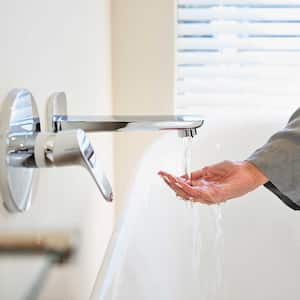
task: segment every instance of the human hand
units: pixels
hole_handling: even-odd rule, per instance
[[[245,161],[241,162],[223,161],[223,162],[215,164],[194,172],[191,175],[191,179],[188,179],[186,176],[176,177],[166,172],[162,171],[158,173],[176,194],[186,200],[203,203],[208,205],[220,203],[243,195],[254,190],[255,189],[269,180],[256,166],[249,162]]]

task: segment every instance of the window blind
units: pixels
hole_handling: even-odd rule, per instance
[[[265,102],[274,103],[279,103],[283,101],[300,102],[300,0],[177,0],[177,60],[176,103],[179,110],[211,103],[215,104],[230,103],[252,104]]]

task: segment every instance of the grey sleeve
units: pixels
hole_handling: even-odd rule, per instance
[[[300,107],[291,117],[286,127],[282,130],[273,135],[265,145],[255,151],[247,160],[252,163],[268,177],[269,182],[264,185],[267,188],[280,198],[286,204],[293,209],[300,210]]]

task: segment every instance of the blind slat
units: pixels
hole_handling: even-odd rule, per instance
[[[262,1],[258,0],[178,0],[178,4],[181,5],[190,5],[199,6],[220,5],[220,4],[227,5],[234,5],[238,6],[247,5],[254,5],[258,6],[269,5],[281,6],[292,5],[300,5],[300,1],[298,0],[284,0],[286,1],[280,0],[264,0]]]
[[[210,8],[178,8],[178,21],[200,21],[225,20],[248,21],[300,21],[300,8],[255,8],[233,7],[214,7]]]
[[[300,50],[300,38],[240,38],[233,36],[224,36],[219,38],[178,38],[177,41],[178,42],[177,46],[178,50],[220,50],[228,48],[232,48],[242,50],[253,50],[257,49],[262,50]]]
[[[282,80],[271,80],[267,79],[263,80],[244,80],[239,78],[235,79],[218,79],[210,80],[208,77],[207,79],[195,80],[190,80],[178,81],[177,84],[178,93],[194,94],[211,93],[245,93],[278,94],[286,95],[293,94],[299,94],[300,90],[300,86],[295,81],[290,81],[282,86]]]
[[[285,36],[294,35],[300,35],[300,24],[296,23],[242,23],[226,21],[215,21],[208,24],[203,23],[201,24],[177,24],[177,33],[180,35],[206,35],[225,34],[248,35],[262,36],[267,35],[276,36],[287,35]]]
[[[194,65],[205,64],[213,65],[228,64],[242,64],[240,65],[249,64],[272,65],[284,65],[296,65],[300,66],[300,53],[285,52],[275,53],[268,53],[264,55],[262,52],[256,52],[248,52],[208,53],[192,53],[186,52],[177,54],[178,62],[179,65],[183,65],[190,64]]]
[[[261,95],[260,93],[256,93],[230,94],[232,93],[224,94],[207,93],[203,93],[200,95],[193,96],[187,95],[176,95],[176,110],[185,113],[189,112],[194,114],[198,111],[201,115],[202,113],[203,104],[209,104],[216,105],[220,109],[220,105],[224,104],[228,105],[229,104],[235,105],[241,103],[244,105],[258,105],[262,103],[271,103],[273,108],[277,104],[281,105],[287,104],[287,99],[292,103],[299,103],[299,95],[289,95],[288,99],[285,95],[267,94]]]
[[[197,67],[193,66],[189,67],[182,66],[177,69],[177,77],[181,79],[184,78],[198,78],[202,81],[202,78],[209,78],[214,79],[219,77],[222,78],[243,78],[247,79],[258,78],[276,78],[285,79],[288,73],[292,78],[300,78],[300,70],[299,66],[284,66],[280,67],[280,73],[277,66],[245,66],[243,67],[235,65],[228,65],[224,66],[216,65],[212,65],[210,66],[205,66]]]

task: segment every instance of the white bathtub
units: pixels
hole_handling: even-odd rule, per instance
[[[149,148],[143,159],[130,198],[130,207],[123,223],[119,221],[107,252],[105,261],[95,284],[92,300],[111,300],[115,299],[134,300],[192,300],[197,299],[208,300],[212,299],[241,300],[267,300],[300,299],[300,218],[297,213],[286,206],[270,192],[263,188],[236,200],[231,201],[222,206],[222,215],[223,243],[215,239],[216,229],[214,207],[199,206],[196,210],[186,207],[185,203],[177,199],[156,174],[161,169],[179,174],[179,166],[182,155],[182,142],[174,133],[165,135]],[[257,148],[265,142],[270,135],[284,126],[291,111],[259,109],[245,112],[231,111],[226,113],[210,114],[204,126],[200,131],[193,148],[193,169],[226,159],[233,160],[241,160],[246,158]],[[196,217],[200,231],[200,246],[198,256],[193,253],[193,221]],[[218,257],[222,258],[221,286],[215,295],[219,263]],[[193,277],[193,263],[197,268],[197,277]]]

